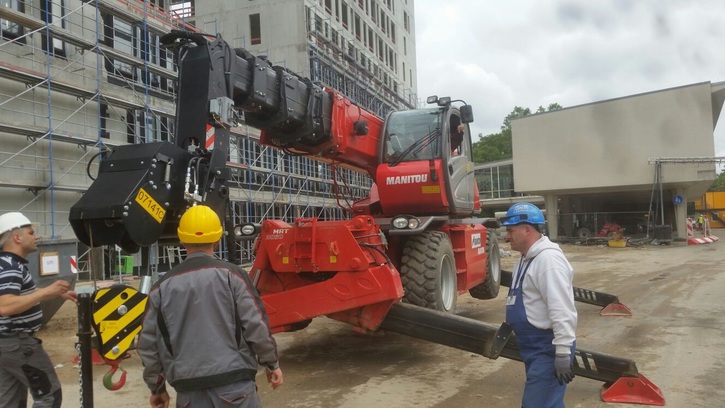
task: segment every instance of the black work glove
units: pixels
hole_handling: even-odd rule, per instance
[[[557,354],[554,361],[555,374],[560,385],[571,382],[575,376],[572,370],[571,358],[569,354],[565,355],[561,355]]]

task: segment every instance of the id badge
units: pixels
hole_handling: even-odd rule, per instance
[[[510,295],[509,297],[508,295],[506,302],[506,306],[510,306],[514,305],[516,300],[516,296],[514,295]]]

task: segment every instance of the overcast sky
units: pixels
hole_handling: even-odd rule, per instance
[[[474,135],[498,132],[505,116],[517,106],[533,109],[556,102],[565,107],[707,81],[725,81],[725,0],[415,0],[418,93],[421,99],[433,94],[463,99],[473,106],[475,121],[471,127]],[[725,157],[725,115],[721,115],[721,121],[715,131],[715,154]]]

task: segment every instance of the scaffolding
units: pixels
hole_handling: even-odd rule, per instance
[[[376,56],[373,45],[359,47],[359,41],[353,41],[352,33],[338,24],[333,24],[330,17],[322,17],[332,13],[325,8],[326,14],[321,12],[317,5],[313,5],[307,15],[308,41],[311,80],[340,91],[354,102],[380,117],[385,117],[390,110],[414,109],[418,104],[417,96],[408,89],[403,89],[395,79],[397,75],[384,61],[382,54]],[[370,15],[374,23],[376,13]]]
[[[30,0],[10,0],[9,6],[0,8],[0,140],[0,192],[3,196],[0,212],[21,211],[40,224],[40,236],[53,239],[74,237],[68,218],[70,208],[87,189],[98,170],[94,156],[103,150],[127,144],[174,140],[176,70],[172,55],[160,46],[159,37],[173,29],[199,31],[194,27],[193,2],[167,6],[169,12],[156,6],[156,2],[133,0]],[[349,202],[366,197],[372,181],[365,175],[342,169],[335,171],[327,164],[304,157],[291,156],[259,144],[257,130],[241,126],[232,136],[229,164],[233,175],[230,185],[233,217],[236,222],[258,222],[271,217],[289,222],[298,217],[318,217],[322,219],[340,219],[348,215],[338,204],[342,187]],[[251,246],[239,244],[240,260],[252,260]],[[168,251],[156,249],[157,265],[168,261]],[[111,258],[114,248],[105,252]],[[86,264],[87,260],[81,257],[78,262]]]
[[[170,16],[143,3],[100,0],[93,2],[70,2],[62,0],[47,0],[39,3],[14,1],[0,10],[2,37],[0,44],[0,134],[4,141],[0,157],[0,187],[12,190],[6,193],[2,211],[21,210],[42,224],[41,232],[52,239],[72,235],[67,219],[69,207],[88,186],[87,163],[99,150],[123,144],[149,141],[154,137],[147,130],[159,124],[157,133],[168,137],[169,129],[162,126],[173,122],[174,107],[173,81],[175,77],[171,55],[157,47],[159,33],[174,28],[184,28]],[[126,33],[134,35],[135,49],[122,49],[120,38]],[[130,124],[129,117],[137,113],[144,121],[141,132]],[[162,64],[149,64],[161,58]],[[92,174],[97,169],[92,165],[89,170]],[[154,46],[155,55],[149,55]]]

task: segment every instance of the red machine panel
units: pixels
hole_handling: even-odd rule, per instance
[[[372,178],[375,174],[375,170],[379,161],[379,150],[382,144],[381,140],[383,121],[376,116],[354,104],[339,93],[330,91],[333,95],[332,126],[333,141],[337,146],[338,153],[333,159],[338,162],[352,165],[366,170]],[[361,129],[366,128],[366,135],[356,134],[356,128]]]
[[[265,221],[256,249],[257,256],[252,269],[251,276],[266,306],[270,322],[275,331],[288,330],[292,325],[318,316],[335,314],[333,318],[345,321],[367,330],[375,330],[382,321],[389,307],[403,296],[403,291],[398,272],[386,257],[378,226],[370,216],[357,216],[350,220],[317,222],[317,219],[299,219],[292,225],[276,220]]]
[[[378,168],[376,178],[379,197],[384,214],[389,215],[402,214],[425,215],[448,214],[448,202],[442,169],[442,162],[439,158],[435,160],[403,162],[391,167],[387,164],[381,164]]]
[[[464,292],[472,287],[482,283],[485,277],[487,265],[486,240],[487,229],[482,225],[478,224],[476,225],[460,225],[450,226],[446,228],[451,240],[455,255],[459,292]]]

